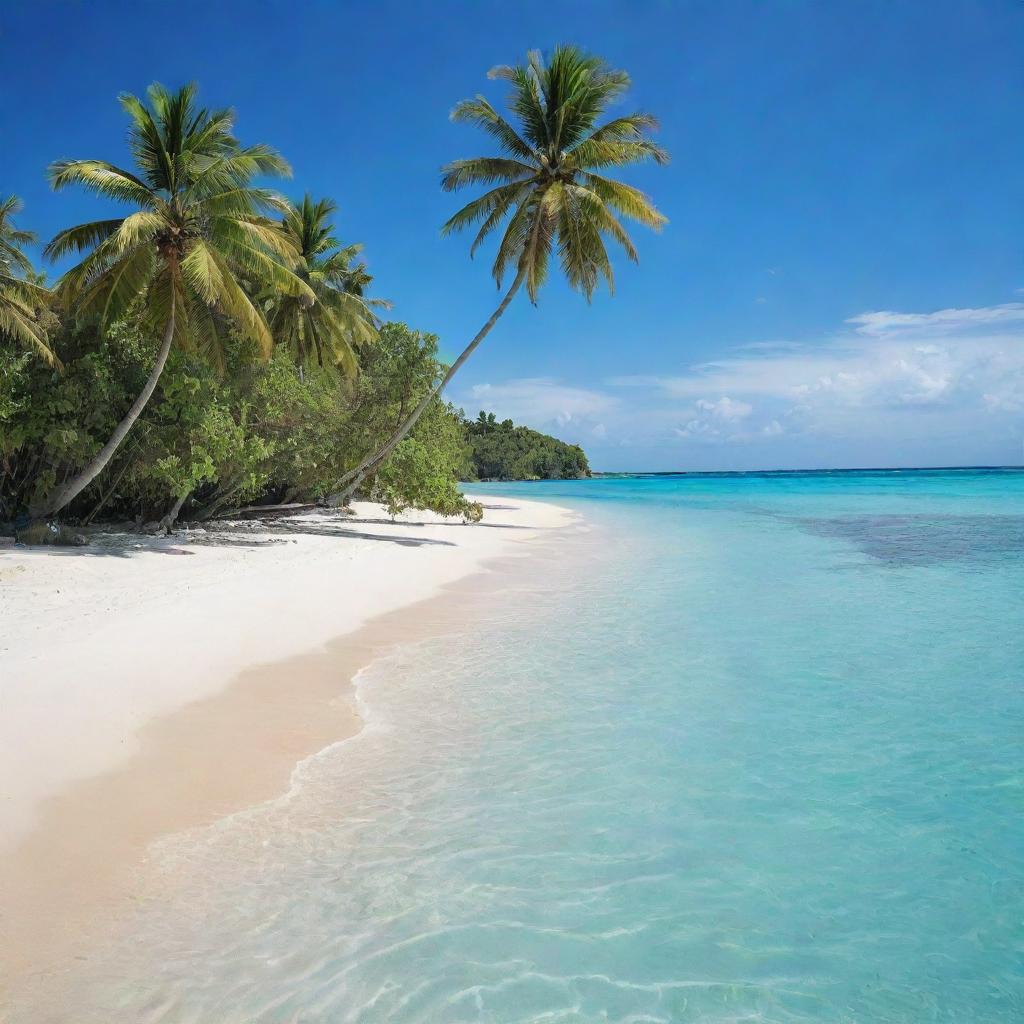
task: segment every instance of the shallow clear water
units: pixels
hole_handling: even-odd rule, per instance
[[[156,899],[141,908],[133,941],[98,957],[78,981],[78,1021],[289,1022],[1020,1021],[1024,1013],[1024,474],[956,472],[629,479],[479,487],[497,504],[503,494],[548,499],[581,511],[588,529],[568,532],[561,551],[502,577],[502,591],[447,636],[398,650],[363,673],[358,688],[371,724],[363,735],[305,762],[288,797],[158,851],[169,867],[188,866],[195,881],[169,904]]]

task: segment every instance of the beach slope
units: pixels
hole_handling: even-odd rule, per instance
[[[355,503],[356,515],[322,512],[267,521],[227,522],[163,539],[103,533],[84,548],[7,548],[0,557],[0,776],[6,780],[0,798],[0,848],[23,836],[34,822],[40,804],[73,781],[108,771],[138,752],[140,731],[148,722],[223,691],[243,669],[306,654],[381,615],[422,600],[527,540],[568,520],[567,512],[544,503],[502,500],[488,504],[482,524],[471,524],[414,511],[392,520],[379,505]]]
[[[298,761],[361,730],[351,681],[359,670],[392,645],[422,639],[445,626],[443,604],[431,599],[498,558],[541,550],[523,542],[548,536],[571,520],[571,513],[545,503],[503,500],[487,503],[483,523],[469,524],[415,511],[392,519],[379,504],[355,503],[354,514],[323,511],[272,519],[224,522],[163,539],[102,532],[83,548],[0,548],[0,775],[5,781],[0,794],[0,989],[28,976],[43,994],[53,978],[118,925],[125,900],[134,900],[150,844],[160,836],[203,825],[283,793]]]

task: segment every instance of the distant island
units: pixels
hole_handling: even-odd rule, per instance
[[[569,444],[524,426],[516,426],[511,419],[497,420],[495,414],[481,411],[476,420],[466,420],[467,441],[470,449],[467,479],[471,481],[494,480],[506,481],[523,480],[583,479],[592,476],[586,454],[580,446]]]

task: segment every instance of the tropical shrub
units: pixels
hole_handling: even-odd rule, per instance
[[[437,358],[437,338],[392,322],[381,327],[379,342],[359,350],[359,376],[352,382],[339,377],[332,367],[298,366],[283,346],[267,360],[250,340],[231,334],[223,340],[223,370],[219,372],[200,353],[173,349],[152,397],[105,472],[93,480],[66,508],[69,521],[115,520],[148,523],[178,517],[202,519],[246,505],[320,500],[368,447],[383,440],[411,403],[419,401],[446,368]],[[0,346],[0,521],[24,520],[31,505],[95,455],[134,399],[152,364],[155,343],[141,316],[115,324],[101,334],[93,327],[65,327],[55,339],[65,369],[59,373],[17,346]],[[363,494],[385,502],[393,512],[412,507],[472,518],[478,511],[460,495],[457,481],[467,475],[468,444],[460,413],[437,400],[404,446],[365,483]]]

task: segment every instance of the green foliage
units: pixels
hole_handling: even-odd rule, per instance
[[[452,406],[438,401],[430,406],[411,434],[400,442],[379,471],[370,492],[372,498],[385,504],[393,516],[407,508],[429,509],[447,516],[460,516],[474,522],[482,518],[482,508],[476,503],[467,501],[458,487],[458,480],[463,476],[469,452],[461,413]]]
[[[362,371],[355,384],[352,399],[352,413],[347,426],[351,437],[351,447],[361,455],[373,450],[405,417],[434,386],[443,374],[444,368],[437,358],[438,340],[435,335],[419,332],[399,323],[387,323],[381,330],[378,343],[364,350],[360,357]]]
[[[277,153],[263,145],[242,147],[232,133],[234,116],[230,110],[210,110],[197,106],[195,85],[187,85],[172,93],[155,83],[147,92],[148,103],[128,93],[119,97],[129,120],[128,141],[136,169],[129,171],[103,160],[60,160],[48,169],[54,190],[77,184],[98,195],[137,207],[128,216],[86,223],[61,231],[45,248],[51,260],[76,252],[84,257],[61,278],[56,293],[77,323],[96,323],[102,331],[121,319],[137,314],[148,329],[163,339],[149,374],[135,400],[91,460],[34,505],[36,515],[55,514],[76,498],[108,465],[153,394],[173,344],[202,354],[221,370],[229,331],[251,340],[268,358],[274,342],[255,294],[264,288],[314,304],[314,291],[292,271],[300,257],[284,229],[265,213],[289,208],[284,198],[251,184],[259,174],[289,174],[291,169]]]
[[[119,325],[101,336],[93,328],[66,328],[56,340],[65,366],[60,372],[35,359],[26,360],[16,348],[0,346],[0,520],[10,520],[93,456],[126,409],[145,378],[147,364],[152,361],[152,346],[143,341],[140,333]]]
[[[380,443],[408,407],[426,394],[445,369],[437,357],[437,338],[392,322],[382,326],[379,343],[362,350],[358,380],[347,383],[330,369],[300,368],[282,347],[267,361],[253,342],[230,335],[225,344],[223,373],[194,351],[172,351],[156,392],[106,472],[81,493],[69,508],[70,519],[158,520],[182,500],[181,516],[200,519],[250,503],[321,499],[368,448]],[[26,512],[40,492],[45,493],[95,454],[132,401],[148,371],[155,346],[139,315],[102,333],[91,327],[66,329],[57,336],[65,367],[60,373],[12,345],[0,346],[0,521],[13,521]],[[460,414],[436,399],[417,428],[367,484],[363,492],[396,512],[406,508],[428,509],[472,519],[480,510],[463,498],[456,482],[466,474],[468,445]]]
[[[60,365],[48,342],[46,326],[39,314],[49,301],[48,291],[34,280],[30,262],[22,250],[23,246],[34,241],[35,237],[31,232],[16,228],[13,218],[21,212],[22,205],[18,197],[11,196],[0,201],[0,336],[12,341],[22,348],[33,352],[50,366]]]
[[[645,137],[658,123],[651,114],[636,112],[598,124],[601,115],[629,88],[629,76],[574,46],[559,46],[545,63],[538,51],[530,51],[524,65],[494,67],[488,76],[511,83],[508,105],[519,127],[506,120],[483,96],[457,104],[451,119],[475,124],[496,141],[503,155],[456,160],[443,168],[442,187],[448,192],[479,184],[489,190],[462,208],[442,228],[445,234],[479,225],[471,253],[493,232],[505,225],[492,270],[499,285],[510,266],[523,276],[530,299],[535,302],[547,275],[552,252],[556,253],[569,285],[590,298],[602,276],[611,291],[614,280],[604,238],[613,239],[633,262],[638,253],[619,218],[619,214],[658,230],[667,220],[641,191],[606,176],[604,170],[649,160],[667,164],[668,154]]]
[[[364,352],[362,373],[355,387],[351,419],[347,423],[353,459],[343,468],[350,469],[367,450],[373,451],[434,387],[447,368],[437,359],[438,338],[412,330],[402,323],[387,323],[381,330],[379,342]],[[431,509],[445,515],[461,515],[470,519],[478,518],[477,508],[463,499],[456,482],[464,475],[468,451],[460,413],[437,398],[432,401],[409,437],[405,438],[365,485],[366,494],[387,504],[393,515],[405,508]]]
[[[335,367],[348,377],[356,376],[358,368],[356,350],[377,340],[378,319],[373,308],[388,308],[390,303],[367,298],[364,293],[372,280],[363,263],[353,262],[362,248],[358,245],[343,246],[333,235],[333,225],[329,219],[336,210],[336,203],[325,198],[315,202],[308,193],[300,204],[291,204],[282,221],[284,233],[298,254],[295,273],[313,292],[316,301],[310,303],[304,295],[270,292],[268,298],[270,328],[277,343],[288,347],[297,362],[307,365]]]
[[[481,412],[476,420],[465,424],[471,451],[470,466],[473,479],[522,480],[557,479],[573,479],[590,477],[590,469],[586,455],[580,446],[567,444],[552,437],[522,426],[515,426],[510,418],[498,423],[493,413]]]
[[[76,184],[98,195],[137,207],[128,216],[82,224],[60,232],[45,248],[52,260],[74,252],[85,256],[61,278],[57,292],[80,321],[91,318],[104,327],[141,308],[153,334],[160,334],[174,311],[176,341],[184,348],[202,352],[218,366],[223,364],[226,321],[269,355],[272,339],[264,317],[245,290],[253,282],[314,301],[313,292],[291,270],[298,257],[293,243],[266,211],[284,212],[290,208],[281,196],[251,184],[258,174],[289,175],[288,163],[266,145],[242,147],[232,134],[234,115],[230,110],[209,110],[196,106],[196,87],[190,84],[172,93],[155,83],[148,91],[147,103],[128,93],[119,97],[129,120],[128,142],[137,166],[133,172],[96,159],[58,161],[49,168],[50,180],[56,190]]]

